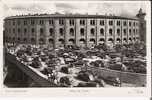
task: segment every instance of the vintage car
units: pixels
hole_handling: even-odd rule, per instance
[[[117,77],[109,76],[102,79],[106,82],[105,83],[115,86],[120,86],[121,84],[121,82],[119,78]]]

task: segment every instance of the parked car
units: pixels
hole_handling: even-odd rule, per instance
[[[85,71],[80,71],[77,76],[76,78],[83,81],[88,82],[90,81],[89,74]]]
[[[121,84],[120,79],[117,77],[109,76],[105,78],[104,77],[104,81],[108,84],[115,86],[120,86]]]
[[[71,83],[68,77],[64,76],[66,77],[61,77],[60,80],[60,86],[63,87],[68,87],[72,84]]]
[[[68,68],[69,67],[62,67],[60,71],[67,74],[69,73]]]

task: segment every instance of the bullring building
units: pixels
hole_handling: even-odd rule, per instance
[[[144,21],[145,12],[143,14],[141,8],[139,12],[136,16],[136,18],[132,18],[117,16],[109,15],[111,16],[101,15],[91,15],[69,14],[39,14],[29,15],[11,16],[4,19],[4,42],[7,43],[29,44],[33,44],[38,45],[45,44],[56,48],[59,47],[70,45],[84,46],[89,47],[100,44],[104,43],[107,44],[127,44],[134,43],[142,38],[141,35],[146,34],[142,29],[143,25],[141,25]]]

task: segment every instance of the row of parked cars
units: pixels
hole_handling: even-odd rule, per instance
[[[138,62],[133,60],[132,62],[128,61],[123,61],[123,64],[120,56],[114,53],[110,53],[99,50],[82,50],[84,51],[78,50],[62,49],[50,50],[46,48],[37,48],[30,46],[25,45],[27,46],[22,46],[15,52],[15,56],[16,56],[21,59],[20,60],[24,62],[28,62],[28,65],[32,67],[37,69],[41,69],[42,70],[38,70],[41,72],[49,77],[50,77],[51,81],[56,79],[56,75],[52,73],[57,70],[61,73],[64,73],[65,75],[59,78],[61,79],[54,83],[58,86],[64,86],[68,87],[72,85],[71,79],[67,76],[71,74],[68,69],[74,68],[78,68],[80,70],[73,76],[74,80],[76,80],[80,82],[76,85],[73,87],[94,87],[98,86],[102,87],[106,84],[108,84],[116,86],[120,86],[121,84],[120,79],[117,77],[103,77],[95,75],[91,72],[93,71],[87,71],[90,70],[86,68],[90,67],[99,68],[106,68],[114,70],[125,71],[127,71],[139,73],[146,73],[145,67],[145,63]],[[96,56],[97,60],[93,60],[96,59],[92,56]],[[89,61],[85,60],[82,59],[89,59]],[[139,67],[142,66],[142,68]]]

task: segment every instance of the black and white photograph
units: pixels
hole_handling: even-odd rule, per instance
[[[46,2],[41,0],[30,2],[29,0],[20,2],[14,2],[10,0],[3,1],[3,19],[3,83],[3,88],[42,88],[68,88],[72,89],[87,88],[105,89],[112,88],[146,88],[148,83],[147,74],[148,76],[148,67],[152,66],[147,64],[149,55],[147,48],[147,35],[152,33],[147,30],[149,20],[147,7],[147,2],[140,1],[128,2],[80,2]]]

